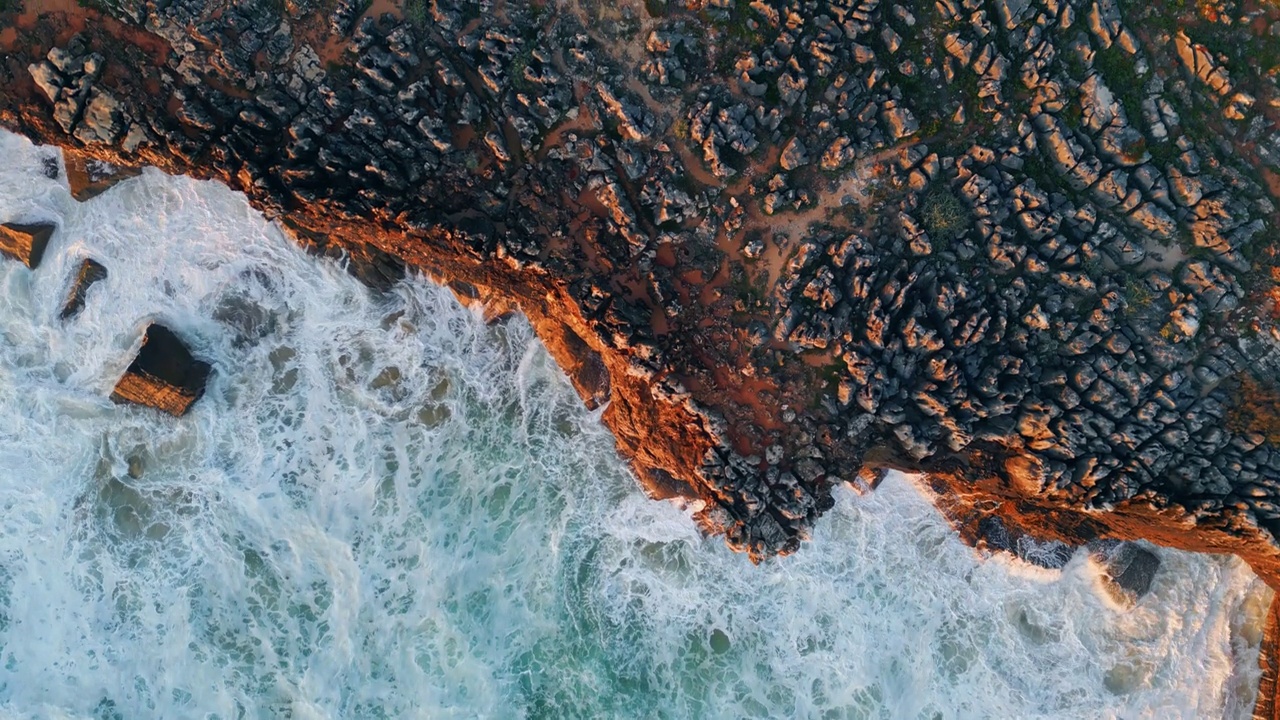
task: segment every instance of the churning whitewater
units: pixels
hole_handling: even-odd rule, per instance
[[[906,478],[892,477],[866,498],[845,490],[800,554],[756,566],[696,532],[685,510],[644,498],[596,416],[586,411],[523,319],[487,326],[443,289],[416,278],[378,296],[333,263],[309,257],[227,188],[150,171],[82,205],[43,168],[57,153],[4,133],[0,138],[0,222],[52,220],[60,226],[38,271],[0,262],[0,715],[5,717],[142,718],[691,718],[1244,717],[1252,704],[1261,621],[1270,594],[1237,559],[1166,552],[1151,592],[1130,610],[1109,603],[1082,552],[1061,572],[1033,570],[1000,556],[983,561],[960,541]],[[182,420],[107,400],[151,320],[162,321],[216,367],[207,395]],[[85,256],[104,263],[110,276],[90,291],[85,312],[65,324],[56,318],[76,268]]]

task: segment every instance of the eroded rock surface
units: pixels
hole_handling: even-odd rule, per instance
[[[1280,186],[1276,40],[1266,32],[1280,10],[1227,3],[1119,5],[1111,0],[951,0],[909,5],[877,0],[601,3],[404,2],[401,14],[361,15],[362,7],[281,4],[111,0],[108,12],[1,14],[0,124],[124,168],[148,164],[229,183],[319,253],[348,256],[351,270],[373,287],[388,287],[413,266],[480,300],[523,310],[588,402],[610,401],[604,417],[650,491],[700,500],[702,527],[756,558],[793,551],[831,502],[831,487],[872,466],[924,472],[964,534],[992,515],[1010,532],[1074,547],[1106,537],[1241,554],[1269,583],[1280,586],[1280,335],[1275,193]]]

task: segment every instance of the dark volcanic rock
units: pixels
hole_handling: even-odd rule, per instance
[[[730,22],[729,2],[670,4],[645,22],[642,59],[626,49],[636,18],[592,25],[575,12],[536,12],[526,2],[483,13],[430,2],[399,18],[344,0],[317,17],[298,10],[285,25],[262,4],[146,3],[88,24],[69,39],[65,19],[40,16],[0,53],[0,124],[121,167],[146,165],[226,182],[318,254],[341,258],[366,284],[389,289],[411,268],[473,289],[466,294],[524,312],[586,402],[599,406],[624,455],[655,494],[697,497],[699,525],[755,559],[792,551],[832,502],[831,489],[865,471],[892,468],[924,474],[961,517],[1001,519],[961,534],[1056,568],[1078,547],[1104,537],[1239,555],[1273,586],[1280,587],[1280,254],[1275,193],[1255,180],[1280,149],[1259,109],[1280,107],[1275,87],[1194,44],[1204,27],[1191,27],[1180,45],[1124,27],[1154,10],[1114,4],[938,1],[910,10],[891,3],[757,2]],[[230,298],[217,314],[242,344],[268,333],[247,293]],[[1136,594],[1146,561],[1111,572]]]
[[[1134,543],[1109,541],[1100,541],[1089,546],[1090,559],[1101,567],[1106,580],[1105,587],[1109,595],[1120,605],[1131,606],[1147,593],[1160,566],[1160,560],[1154,553]]]
[[[185,414],[192,404],[203,395],[211,368],[209,364],[194,358],[179,338],[164,326],[153,324],[148,327],[139,353],[113,391],[112,400],[144,405],[178,416]]]
[[[65,320],[78,314],[85,305],[87,293],[91,286],[107,277],[108,273],[105,267],[93,259],[85,259],[81,264],[67,298],[59,315],[60,319]]]
[[[56,229],[56,225],[45,223],[29,224],[7,223],[0,226],[0,253],[23,263],[32,269],[38,268],[50,239]]]

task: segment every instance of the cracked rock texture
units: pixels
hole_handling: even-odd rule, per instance
[[[405,0],[401,3],[105,0],[94,9],[40,13],[9,5],[0,22],[0,125],[115,167],[151,166],[227,182],[318,253],[347,256],[351,271],[376,289],[396,282],[408,267],[423,270],[496,313],[523,310],[589,405],[609,404],[603,417],[651,495],[695,500],[700,524],[756,558],[795,551],[841,481],[867,486],[884,467],[924,473],[944,510],[971,542],[1010,550],[1017,538],[1093,548],[1128,595],[1141,594],[1155,570],[1148,557],[1098,542],[1113,538],[1240,555],[1273,587],[1280,585],[1280,348],[1276,194],[1280,189],[1279,9],[1237,2],[1119,4],[1114,0],[951,0],[899,4],[877,0],[652,0],[630,3]]]

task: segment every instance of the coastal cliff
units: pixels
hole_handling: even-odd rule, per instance
[[[796,550],[841,481],[870,486],[886,467],[922,474],[967,540],[1006,550],[1017,535],[1074,547],[1110,538],[1240,555],[1273,587],[1280,587],[1280,347],[1276,194],[1280,187],[1280,9],[1267,5],[1159,3],[1124,9],[1112,0],[940,0],[933,4],[690,1],[635,4],[467,2],[102,2],[74,4],[0,0],[0,125],[94,163],[159,169],[227,183],[317,253],[343,257],[365,283],[386,288],[409,270],[426,273],[493,312],[523,311],[588,405],[597,406],[651,496],[697,502],[699,525],[757,559]]]

